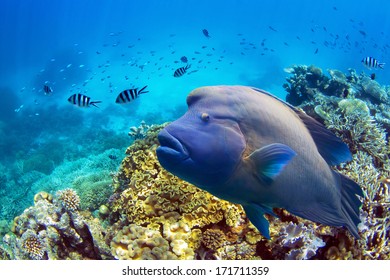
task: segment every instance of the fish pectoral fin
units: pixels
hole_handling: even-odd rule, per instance
[[[296,154],[296,152],[286,145],[278,143],[273,143],[262,148],[255,150],[251,155],[250,153],[249,158],[254,162],[256,170],[255,169],[255,174],[259,180],[263,183],[267,184],[271,184],[276,177],[281,173],[283,169],[291,160]]]
[[[268,239],[270,239],[269,228],[269,223],[267,219],[264,216],[265,213],[275,216],[275,214],[273,213],[271,208],[263,206],[253,203],[244,206],[243,207],[248,218],[252,223],[259,231],[262,235]]]

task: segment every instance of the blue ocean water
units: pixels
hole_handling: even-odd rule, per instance
[[[362,57],[372,56],[380,61],[389,63],[390,41],[389,1],[367,1],[288,1],[221,0],[215,1],[198,0],[136,1],[70,0],[66,1],[24,0],[3,0],[0,4],[0,97],[0,171],[0,220],[10,220],[32,204],[34,194],[42,190],[51,191],[73,186],[77,180],[89,174],[98,174],[105,180],[116,170],[126,148],[133,141],[127,134],[131,126],[138,126],[143,119],[148,124],[157,124],[173,120],[186,111],[185,99],[188,93],[198,86],[225,84],[238,84],[260,87],[284,99],[286,93],[282,86],[288,74],[282,69],[295,64],[315,65],[323,69],[335,69],[346,71],[351,68],[368,73],[375,71],[379,83],[388,85],[390,74],[389,66],[382,70],[369,70],[361,64]],[[129,103],[120,105],[115,103],[116,96],[123,90],[147,85],[149,92]],[[98,107],[82,108],[73,106],[66,100],[74,93],[81,93],[101,102]],[[180,60],[185,55],[192,67],[180,78],[173,77],[174,70],[187,64]],[[53,94],[45,95],[42,88],[46,84],[53,89]],[[210,39],[203,35],[202,29],[208,29]],[[112,161],[108,155],[114,155],[118,158]]]

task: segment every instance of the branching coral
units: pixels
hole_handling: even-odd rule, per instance
[[[348,96],[344,96],[344,98],[322,95],[323,91],[317,86],[318,94],[308,97],[302,105],[306,112],[314,117],[320,117],[326,126],[347,143],[353,154],[353,158],[351,162],[341,165],[338,169],[358,183],[363,189],[366,195],[363,201],[363,206],[361,212],[361,218],[362,222],[359,226],[361,240],[355,240],[342,231],[322,226],[317,227],[316,231],[322,238],[326,245],[318,250],[318,253],[312,258],[343,259],[388,259],[390,250],[389,239],[389,222],[390,218],[389,199],[390,166],[389,161],[390,148],[387,133],[390,129],[389,99],[387,87],[380,86],[377,82],[362,74],[358,76],[351,68],[348,75],[343,75],[336,73],[339,79],[345,80],[349,87]]]
[[[134,127],[130,127],[130,131],[129,131],[128,135],[135,140],[142,139],[146,137],[148,130],[152,128],[155,125],[148,125],[144,122],[146,121],[141,121],[140,125],[138,127],[132,126]]]

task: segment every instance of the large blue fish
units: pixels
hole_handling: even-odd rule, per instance
[[[161,146],[157,148],[157,156],[162,166],[172,173],[220,198],[242,205],[249,219],[266,238],[270,238],[268,220],[264,217],[265,213],[273,215],[272,208],[283,208],[295,215],[317,222],[333,226],[344,226],[358,239],[359,208],[362,204],[358,196],[364,196],[360,186],[345,176],[333,170],[329,167],[352,159],[349,149],[340,139],[311,117],[264,91],[242,86],[213,86],[199,88],[191,92],[187,98],[188,110],[182,117],[165,127],[157,136]]]

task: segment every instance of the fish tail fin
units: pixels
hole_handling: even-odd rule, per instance
[[[144,90],[147,86],[148,85],[144,86],[144,87],[140,89],[138,93],[140,94],[144,93],[148,93],[150,91],[144,91]]]
[[[379,63],[378,66],[379,68],[384,69],[385,63]]]
[[[99,108],[96,104],[96,103],[100,103],[103,101],[94,101],[90,102],[90,106],[91,105],[95,107]]]
[[[186,70],[190,68],[191,66],[191,64],[187,64],[185,68]]]
[[[341,211],[344,216],[346,221],[345,225],[351,233],[355,238],[360,238],[358,232],[357,226],[361,221],[359,217],[359,211],[362,205],[362,203],[358,196],[363,197],[365,196],[362,190],[359,185],[347,177],[339,173],[341,180]]]

